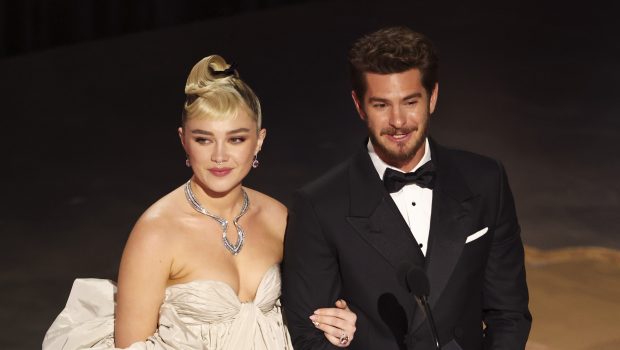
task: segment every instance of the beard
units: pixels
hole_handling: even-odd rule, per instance
[[[378,136],[369,129],[369,137],[377,154],[387,164],[395,167],[400,168],[410,162],[415,156],[424,143],[426,138],[428,127],[428,123],[424,123],[415,128],[411,127],[407,128],[398,128],[388,127],[381,130]],[[405,142],[396,142],[396,149],[390,148],[381,141],[380,136],[385,135],[394,135],[398,133],[404,134],[413,133],[417,130],[417,134],[412,134],[412,139]]]

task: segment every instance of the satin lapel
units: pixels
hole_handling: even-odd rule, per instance
[[[350,194],[351,200],[350,215],[347,220],[367,243],[371,246],[396,269],[404,262],[421,265],[424,258],[407,225],[391,197],[385,190],[364,146],[354,158],[349,174],[350,184]]]
[[[424,261],[422,254],[407,226],[404,222],[400,213],[395,213],[393,207],[394,203],[390,203],[385,198],[379,205],[370,217],[347,217],[347,221],[351,224],[364,240],[370,245],[394,267],[394,269],[398,269],[399,265],[405,262],[422,266]]]
[[[430,284],[430,295],[429,300],[431,308],[435,306],[446,286],[459,259],[465,243],[466,238],[473,223],[473,209],[479,198],[473,195],[457,169],[453,167],[446,150],[431,142],[432,159],[437,168],[437,176],[433,196],[430,232],[429,237],[430,241],[426,270]],[[417,329],[424,320],[424,315],[420,312],[416,312],[412,324],[412,329]]]

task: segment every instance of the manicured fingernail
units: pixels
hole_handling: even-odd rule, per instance
[[[312,321],[316,321],[318,317],[319,316],[313,315],[309,316],[309,317]]]

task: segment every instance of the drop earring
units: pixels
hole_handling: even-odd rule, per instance
[[[252,163],[252,168],[257,168],[259,165],[260,164],[257,158],[257,154],[255,154],[254,159]]]
[[[186,158],[185,164],[187,168],[191,167],[191,164],[189,158]]]

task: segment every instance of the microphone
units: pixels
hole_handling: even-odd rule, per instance
[[[405,262],[399,266],[397,273],[398,279],[401,285],[414,296],[418,304],[423,311],[434,341],[436,350],[440,350],[441,348],[438,334],[428,301],[428,297],[430,293],[430,284],[427,275],[422,269],[407,262]]]

